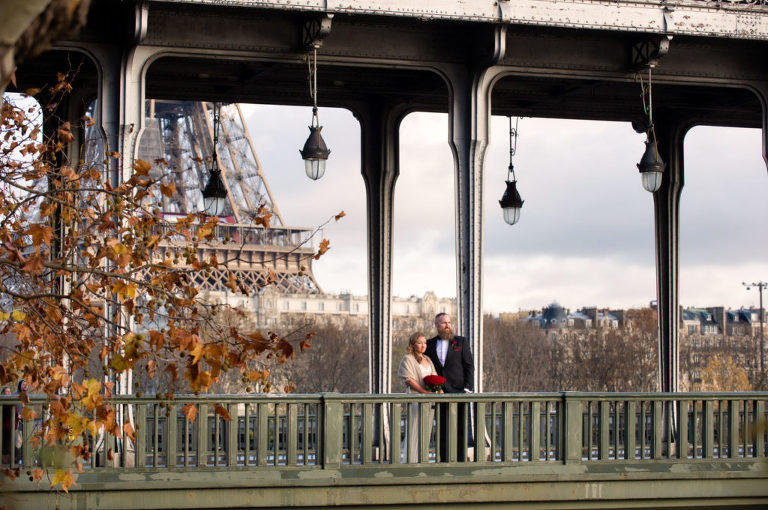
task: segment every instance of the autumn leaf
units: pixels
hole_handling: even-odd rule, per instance
[[[21,412],[20,414],[22,418],[23,419],[27,421],[32,421],[36,419],[38,417],[38,413],[29,407],[24,407]]]
[[[120,301],[124,301],[126,299],[131,299],[135,298],[136,292],[136,286],[132,283],[127,283],[124,281],[118,281],[112,288],[112,292],[116,294],[120,300]]]
[[[305,339],[300,342],[300,349],[302,352],[310,348],[311,346],[310,342],[309,341]]]
[[[173,183],[171,183],[167,185],[161,184],[160,186],[161,194],[164,196],[169,198],[173,196],[176,192],[176,185]]]
[[[320,244],[319,248],[317,252],[313,257],[316,261],[317,260],[330,249],[329,242],[327,239],[323,239]]]
[[[135,171],[135,175],[142,176],[147,176],[151,168],[151,163],[141,159],[137,159],[132,166],[133,170]]]
[[[108,245],[112,253],[116,255],[120,255],[124,254],[129,253],[130,250],[126,246],[115,239],[111,239],[108,243]]]
[[[52,238],[53,234],[53,230],[51,227],[38,224],[34,224],[29,227],[28,232],[32,237],[33,243],[34,246],[38,247],[42,244],[50,245]]]
[[[201,239],[205,239],[211,237],[213,233],[213,225],[207,224],[203,224],[198,227],[196,234]]]
[[[345,212],[343,211],[342,211],[334,217],[335,221],[339,221],[342,218],[346,216]]]
[[[194,346],[194,348],[189,351],[189,355],[193,358],[191,362],[193,364],[197,364],[200,360],[203,355],[204,351],[204,345],[201,343]]]
[[[214,410],[217,415],[221,416],[224,420],[228,421],[232,421],[231,415],[225,407],[219,404],[214,404]]]
[[[125,421],[123,425],[123,431],[124,435],[134,441],[135,441],[135,431],[133,427],[129,421]]]
[[[68,143],[74,140],[74,136],[71,131],[71,127],[69,122],[65,122],[57,129],[57,134],[59,138],[62,142]]]
[[[61,484],[63,490],[67,493],[70,486],[75,484],[72,472],[68,470],[57,469],[51,482],[52,487],[53,486]]]
[[[101,405],[103,398],[100,393],[101,389],[101,382],[95,379],[91,379],[84,381],[83,386],[85,390],[86,394],[82,397],[81,401],[88,411],[93,411],[97,406]]]
[[[234,293],[238,292],[237,291],[237,281],[233,273],[229,271],[227,281],[224,285]]]
[[[42,256],[38,254],[28,259],[22,268],[22,270],[35,274],[41,273],[44,267],[44,260]]]
[[[181,411],[182,411],[184,415],[190,423],[194,423],[197,415],[198,410],[195,404],[189,403],[181,407]]]

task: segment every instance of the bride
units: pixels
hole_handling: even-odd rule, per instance
[[[406,386],[406,393],[414,392],[419,393],[432,393],[425,388],[424,378],[429,375],[437,375],[435,368],[429,357],[424,355],[426,348],[426,338],[424,334],[417,332],[410,336],[407,351],[400,364],[398,371],[398,375]],[[419,402],[410,403],[412,420],[408,424],[406,436],[402,444],[402,450],[401,457],[404,458],[407,450],[409,452],[408,463],[417,463],[419,455]],[[433,412],[430,408],[428,420],[430,431],[432,427]],[[421,461],[426,462],[427,458]]]

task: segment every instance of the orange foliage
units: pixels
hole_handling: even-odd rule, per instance
[[[207,271],[225,263],[211,255],[206,262],[200,254],[202,244],[215,239],[217,218],[195,213],[168,223],[158,212],[156,199],[175,193],[175,185],[155,180],[152,163],[138,159],[132,163],[133,176],[116,186],[105,181],[102,163],[114,164],[122,155],[112,150],[93,164],[69,164],[64,149],[82,127],[50,117],[52,138],[37,143],[41,122],[25,109],[3,101],[0,122],[0,292],[7,300],[0,311],[0,333],[14,337],[16,342],[0,366],[0,385],[13,385],[24,379],[29,392],[48,396],[49,409],[31,441],[35,444],[62,444],[83,461],[89,453],[76,445],[89,443],[86,436],[102,429],[117,437],[134,438],[136,432],[130,422],[120,424],[110,400],[112,387],[99,381],[106,375],[126,372],[141,364],[153,378],[162,376],[194,393],[207,391],[227,370],[236,370],[266,384],[269,374],[263,370],[252,371],[248,363],[268,355],[282,362],[293,357],[296,350],[287,339],[273,333],[267,337],[256,331],[243,331],[215,320],[215,306],[197,300],[198,292],[191,271]],[[158,247],[181,237],[189,243],[182,254],[164,259]],[[64,72],[48,91],[55,104],[71,89]],[[52,480],[66,491],[74,482],[71,469],[57,470]],[[252,219],[254,224],[269,228],[271,212],[263,206]],[[251,292],[230,272],[226,286],[233,292]],[[198,409],[189,403],[181,408],[188,420],[194,421]],[[89,362],[97,358],[103,373],[91,374]],[[229,420],[227,409],[217,404],[216,413]],[[36,418],[31,408],[25,407],[22,415],[27,419]],[[329,242],[323,239],[317,257],[328,250]],[[93,118],[83,117],[83,125],[93,125]],[[12,478],[13,470],[2,472]]]

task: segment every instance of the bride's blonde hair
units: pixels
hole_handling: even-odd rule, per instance
[[[407,349],[407,353],[412,355],[420,364],[423,358],[421,354],[417,353],[414,348],[414,345],[417,340],[422,337],[427,338],[424,334],[420,332],[415,332],[409,337],[409,341]]]

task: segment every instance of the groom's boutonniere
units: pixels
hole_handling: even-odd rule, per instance
[[[455,339],[452,339],[451,342],[452,348],[453,346],[453,351],[460,351],[460,348]]]

